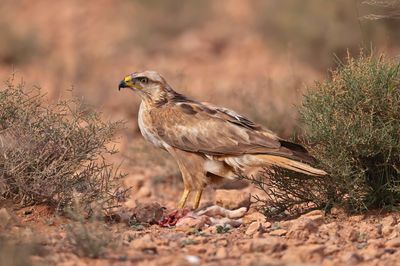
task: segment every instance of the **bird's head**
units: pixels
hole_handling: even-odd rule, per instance
[[[119,90],[122,88],[128,88],[139,93],[142,96],[146,97],[146,96],[151,98],[155,96],[163,91],[168,90],[169,86],[165,80],[160,74],[155,71],[146,71],[142,72],[135,72],[131,74],[126,76],[119,84]]]

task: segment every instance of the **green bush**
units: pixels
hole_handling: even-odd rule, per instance
[[[336,200],[342,203],[346,203],[351,209],[359,210],[374,207],[381,207],[394,205],[400,202],[400,82],[399,63],[388,60],[383,56],[378,58],[361,54],[358,59],[348,58],[346,64],[340,64],[328,80],[322,83],[317,83],[314,88],[307,93],[300,111],[301,117],[306,127],[308,140],[313,144],[313,153],[330,175],[330,181],[335,189]]]
[[[400,203],[400,64],[384,57],[365,56],[362,52],[357,59],[348,57],[347,62],[339,64],[326,81],[319,83],[309,89],[300,108],[300,115],[305,131],[304,137],[307,141],[306,147],[318,161],[318,166],[330,174],[324,177],[307,176],[281,169],[266,169],[261,177],[254,177],[250,179],[267,194],[263,211],[267,216],[298,213],[311,208],[328,208],[334,205],[339,205],[351,212],[356,212],[374,208],[392,208]]]
[[[106,147],[113,139],[113,135],[120,126],[120,123],[111,123],[102,121],[99,114],[86,107],[81,101],[75,100],[62,101],[53,106],[46,106],[42,103],[43,97],[39,90],[35,89],[28,91],[22,85],[14,86],[12,82],[8,82],[0,91],[0,201],[6,199],[19,203],[23,206],[40,203],[46,203],[62,209],[76,200],[86,207],[93,207],[93,202],[104,204],[110,203],[117,199],[116,180],[120,175],[105,159],[105,155],[115,153]]]

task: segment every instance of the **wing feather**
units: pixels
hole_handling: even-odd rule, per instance
[[[206,103],[189,102],[171,104],[162,110],[158,109],[152,109],[151,114],[156,132],[163,132],[158,136],[170,146],[187,151],[201,153],[214,156],[232,156],[246,154],[272,154],[289,157],[301,152],[293,150],[282,145],[282,140],[269,130],[265,129],[246,118],[229,109],[216,107]],[[307,156],[304,156],[301,160],[307,161]]]

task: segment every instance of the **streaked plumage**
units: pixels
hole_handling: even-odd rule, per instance
[[[311,175],[326,175],[324,171],[310,166],[315,161],[302,146],[282,139],[272,132],[229,109],[219,107],[189,99],[173,90],[161,75],[154,71],[144,71],[146,72],[129,74],[120,84],[119,88],[129,88],[137,92],[142,98],[138,119],[140,130],[145,139],[160,148],[167,150],[176,160],[182,174],[185,190],[179,205],[183,207],[189,192],[193,190],[197,191],[195,206],[197,209],[200,199],[202,190],[206,185],[221,182],[224,178],[232,179],[240,175],[251,173],[256,169],[273,165]]]

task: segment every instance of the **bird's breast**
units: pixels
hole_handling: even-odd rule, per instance
[[[157,147],[161,148],[166,149],[170,146],[166,142],[161,139],[159,135],[155,132],[154,128],[154,124],[150,115],[149,114],[147,109],[143,102],[142,102],[139,109],[138,120],[139,130],[140,128],[141,133],[146,140],[151,143]]]

